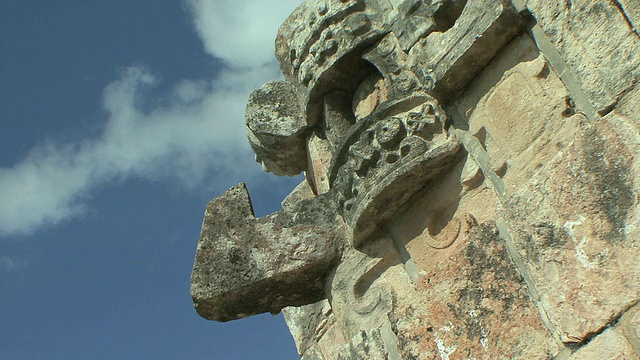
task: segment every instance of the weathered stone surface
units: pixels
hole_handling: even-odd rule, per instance
[[[630,92],[622,98],[620,102],[618,107],[616,108],[616,112],[626,119],[630,125],[634,128],[627,131],[626,132],[630,134],[640,133],[640,107],[637,105],[640,104],[640,86],[634,90]]]
[[[334,312],[338,317],[342,327],[349,338],[356,336],[360,330],[375,329],[379,328],[384,324],[393,308],[393,291],[389,284],[379,281],[380,273],[401,262],[398,252],[394,249],[392,241],[388,238],[379,238],[374,241],[367,243],[361,251],[351,250],[346,252],[341,262],[331,275],[331,304]]]
[[[356,123],[344,137],[339,149],[334,156],[330,171],[329,183],[335,190],[336,201],[341,210],[345,220],[352,230],[352,242],[355,247],[360,247],[365,240],[369,239],[382,229],[394,214],[410,197],[421,189],[426,183],[448,167],[452,162],[459,150],[459,144],[455,140],[448,137],[443,127],[446,118],[436,101],[428,96],[419,94],[399,101],[381,104],[372,115]],[[374,224],[368,220],[372,218],[378,219]]]
[[[325,138],[318,136],[319,131],[316,131],[310,135],[307,141],[307,151],[309,156],[308,167],[306,174],[307,179],[312,183],[314,192],[318,195],[324,194],[328,192],[330,188],[329,183],[329,174],[328,176],[332,155],[332,150],[330,142]]]
[[[454,126],[460,128],[468,128],[468,132],[475,135],[490,155],[491,167],[498,171],[505,182],[507,191],[511,191],[525,184],[552,158],[569,142],[578,127],[579,119],[570,117],[572,108],[567,106],[566,102],[569,92],[553,71],[529,36],[521,35],[513,40],[467,88],[448,110],[459,114],[465,121],[457,120]]]
[[[506,219],[518,249],[526,264],[523,270],[530,275],[552,327],[562,341],[568,343],[580,343],[591,334],[598,332],[638,298],[638,274],[634,265],[638,260],[635,230],[637,222],[637,196],[638,180],[636,175],[639,164],[637,157],[639,140],[632,120],[611,114],[605,121],[590,123],[581,115],[572,115],[570,104],[563,100],[569,93],[529,39],[523,38],[514,42],[476,79],[457,103],[459,112],[469,117],[469,132],[477,136],[489,153],[494,167],[506,164],[502,179],[506,185],[503,196],[505,204],[496,201],[496,207]]]
[[[427,91],[433,88],[432,78],[419,75],[425,75],[420,72],[416,73],[411,69],[407,55],[402,48],[398,38],[392,33],[387,35],[373,47],[362,55],[363,58],[373,64],[383,76],[388,93],[388,97],[394,99],[403,99],[418,91]]]
[[[315,195],[311,186],[308,181],[304,180],[294,188],[290,194],[285,197],[281,203],[282,209],[289,212],[294,211],[298,203],[305,200],[311,199],[315,197]]]
[[[293,322],[292,330],[299,348],[306,346],[310,346],[304,353],[303,359],[382,359],[399,360],[396,336],[388,319],[388,315],[393,307],[394,296],[391,287],[379,278],[380,273],[390,268],[399,266],[399,255],[388,238],[382,238],[366,245],[364,249],[365,253],[351,249],[344,255],[344,259],[329,276],[336,281],[331,281],[331,298],[328,302],[283,310],[288,321]]]
[[[309,348],[304,354],[301,359],[302,360],[326,360],[326,359],[318,350],[314,348]]]
[[[602,329],[639,298],[640,270],[636,265],[640,260],[636,227],[638,223],[637,216],[631,216],[639,195],[633,186],[631,166],[633,159],[629,149],[605,122],[597,124],[584,124],[574,139],[533,178],[527,187],[521,189],[510,198],[506,215],[514,228],[516,242],[527,264],[551,321],[558,330],[564,343],[581,342],[591,334]]]
[[[323,111],[324,117],[321,128],[332,149],[334,153],[343,136],[356,121],[354,113],[352,111],[352,103],[350,95],[338,90],[324,95],[324,107]]]
[[[444,32],[435,32],[418,42],[409,52],[415,71],[433,79],[433,94],[441,101],[445,103],[464,88],[514,36],[520,32],[524,24],[524,20],[510,3],[502,1],[482,0],[468,0],[457,21],[454,26]]]
[[[377,106],[388,99],[388,90],[381,75],[375,74],[364,80],[356,90],[353,97],[352,110],[357,121],[373,113]]]
[[[640,359],[640,358],[631,345],[625,338],[621,332],[615,329],[611,329],[598,336],[586,346],[573,354],[570,358],[570,360],[582,360],[605,359],[634,360]]]
[[[634,347],[636,353],[640,355],[640,306],[636,305],[636,306],[625,313],[622,317],[620,321],[620,325],[618,327],[622,331],[625,336],[626,340]]]
[[[563,60],[589,98],[594,108],[601,113],[607,113],[623,94],[635,86],[640,76],[640,36],[630,25],[628,14],[621,10],[620,1],[586,0],[578,0],[569,2],[558,0],[528,0],[528,6],[542,28],[560,53]],[[637,12],[637,2],[626,2],[624,9],[632,9],[634,16]]]
[[[394,307],[395,298],[394,286],[382,278],[382,274],[400,266],[401,258],[391,239],[382,237],[368,243],[359,251],[351,249],[345,253],[342,261],[331,275],[331,303],[335,319],[334,328],[338,328],[343,332],[345,340],[342,346],[324,347],[326,359],[363,359],[374,358],[399,360],[396,335],[392,329],[389,320],[389,315]]]
[[[302,357],[322,336],[326,330],[332,310],[329,303],[326,299],[312,304],[296,307],[287,307],[282,310],[285,320],[290,325],[289,328],[295,342],[298,352]]]
[[[279,29],[276,41],[276,55],[286,79],[300,84],[299,92],[302,96],[308,123],[313,126],[320,121],[323,95],[334,90],[342,90],[351,94],[364,79],[374,73],[374,69],[360,57],[363,51],[389,32],[387,15],[392,8],[391,4],[386,0],[375,1],[369,0],[327,0],[317,3],[312,1],[304,3],[297,8]]]
[[[296,175],[305,170],[307,158],[305,147],[307,125],[298,101],[295,89],[292,84],[285,82],[269,82],[253,92],[249,98],[246,110],[246,129],[250,144],[256,155],[256,161],[262,164],[264,170],[279,175]]]
[[[298,8],[280,28],[275,51],[287,81],[270,86],[248,118],[249,137],[265,167],[281,175],[306,171],[306,178],[282,204],[283,210],[255,220],[248,201],[227,194],[210,204],[194,269],[194,296],[201,315],[223,321],[262,311],[278,311],[288,304],[285,315],[303,359],[362,359],[635,358],[640,350],[640,245],[640,114],[638,8],[633,1],[447,0],[309,0]]]
[[[351,340],[343,350],[336,355],[335,360],[370,359],[380,359],[384,360],[389,359],[389,352],[385,349],[385,345],[379,330],[360,330]]]
[[[630,26],[631,30],[640,36],[640,8],[634,0],[618,0],[614,2],[615,7],[616,6]]]
[[[380,329],[375,329],[371,330],[360,330],[345,344],[336,344],[339,349],[332,349],[327,356],[319,348],[310,348],[301,359],[305,360],[344,360],[363,359],[400,360],[400,358],[392,356],[394,353],[388,350],[384,341],[384,335]]]
[[[344,349],[349,340],[344,328],[339,324],[336,323],[336,317],[332,310],[331,306],[327,316],[321,321],[318,326],[309,333],[309,338],[313,338],[313,341],[309,343],[311,347],[304,353],[304,359],[311,353],[319,359],[328,360],[336,358],[337,354]]]
[[[197,312],[207,319],[226,321],[264,312],[278,313],[285,306],[310,304],[325,298],[324,281],[327,273],[340,257],[339,245],[345,234],[335,213],[325,197],[301,201],[290,208],[290,212],[283,210],[262,218],[255,219],[247,190],[244,184],[240,184],[208,203],[191,279],[191,292]]]
[[[391,318],[395,326],[402,359],[419,359],[446,358],[450,359],[543,358],[557,355],[560,349],[541,319],[525,281],[512,261],[496,226],[491,222],[478,223],[474,216],[466,211],[469,206],[475,206],[483,217],[487,217],[482,206],[474,201],[466,203],[468,196],[450,204],[451,198],[437,196],[442,193],[451,193],[451,179],[444,178],[439,185],[421,195],[415,204],[406,209],[404,215],[396,221],[393,235],[403,241],[409,241],[407,247],[421,274],[413,291],[397,291],[398,304],[394,309]],[[414,214],[421,214],[427,224],[421,224]],[[477,189],[475,196],[481,196],[481,189]]]
[[[429,35],[433,32],[443,32],[451,28],[460,15],[468,0],[458,0],[436,1],[426,2],[418,0],[408,0],[402,2],[397,6],[398,14],[395,22],[392,27],[393,31],[400,40],[401,45],[404,51],[409,51],[418,40]]]

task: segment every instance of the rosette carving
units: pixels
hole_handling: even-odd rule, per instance
[[[449,138],[444,126],[447,117],[435,99],[425,94],[419,94],[397,101],[385,102],[369,116],[356,123],[342,141],[331,166],[329,179],[336,201],[344,219],[353,231],[353,245],[357,247],[378,230],[382,230],[396,210],[431,179],[452,162],[460,147],[456,140]],[[364,219],[376,219],[375,223]]]

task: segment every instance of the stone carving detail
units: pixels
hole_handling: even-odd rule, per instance
[[[345,137],[331,166],[329,180],[339,207],[346,222],[352,229],[352,243],[356,247],[381,228],[407,199],[452,162],[459,149],[457,141],[448,137],[444,127],[446,117],[436,100],[427,95],[415,95],[401,101],[384,103],[372,114],[357,123]],[[377,225],[365,220],[375,216]]]
[[[456,217],[449,222],[444,229],[442,229],[438,235],[432,234],[430,230],[432,226],[427,226],[426,233],[424,238],[429,246],[435,249],[444,249],[450,247],[458,238],[460,234],[462,226],[462,223],[460,219]],[[430,219],[431,223],[432,222],[434,218]]]
[[[490,15],[469,12],[468,7],[476,8],[481,0],[452,0],[429,3],[407,0],[397,7],[386,0],[327,0],[303,3],[280,28],[276,42],[276,54],[287,81],[268,83],[251,94],[246,112],[246,126],[250,144],[264,169],[278,175],[294,175],[314,168],[307,150],[310,134],[324,134],[329,141],[331,164],[329,168],[326,195],[299,201],[300,206],[326,210],[316,220],[299,220],[293,212],[312,213],[316,210],[287,209],[258,220],[252,217],[247,196],[238,187],[212,202],[206,215],[192,280],[192,290],[198,311],[205,317],[223,321],[265,311],[279,311],[283,306],[306,304],[323,298],[322,284],[331,266],[339,257],[339,250],[344,242],[360,248],[384,233],[386,225],[397,210],[418,191],[455,161],[461,145],[446,132],[446,116],[433,92],[442,83],[462,84],[456,72],[446,67],[461,63],[470,64],[477,54],[473,38],[505,43],[510,35],[492,36],[497,28],[508,26],[510,17],[511,8],[505,5],[493,6]],[[474,23],[477,19],[485,20],[486,26],[475,32],[454,32],[450,39],[467,41],[463,51],[453,52],[455,40],[436,45],[427,40],[439,31],[448,34],[455,22]],[[373,79],[380,95],[368,108],[350,104],[367,79]],[[285,253],[292,249],[278,245],[278,241],[300,248],[310,241],[301,235],[309,231],[319,232],[313,245],[322,251],[293,258]],[[231,226],[221,222],[225,205],[231,217],[237,209],[246,220]],[[292,277],[299,277],[305,291],[292,295],[284,284]],[[450,63],[436,63],[431,51],[453,53],[457,60]],[[262,298],[237,309],[239,296]],[[438,65],[437,73],[430,73],[428,63],[415,64],[415,57]],[[258,264],[263,257],[281,259],[283,263],[277,261]],[[334,216],[341,216],[350,231],[342,235],[342,221]],[[220,266],[213,264],[211,257],[226,258]],[[357,116],[351,109],[367,109],[362,117]],[[250,295],[263,286],[266,295]],[[479,62],[470,67],[475,71],[485,65]],[[469,71],[464,70],[462,79],[469,80]],[[257,246],[252,250],[247,248],[253,241]],[[231,279],[241,273],[240,282]],[[426,44],[435,48],[427,51]],[[248,272],[245,267],[257,269]]]
[[[307,165],[306,142],[305,144],[307,125],[298,102],[295,87],[289,82],[269,82],[251,93],[245,112],[246,130],[250,144],[256,155],[256,161],[262,164],[264,170],[272,172],[276,175],[296,175],[305,170]]]
[[[398,254],[391,249],[392,241],[387,238],[380,238],[373,245],[379,248],[384,248],[385,256],[382,258],[370,257],[361,252],[352,251],[336,269],[337,275],[352,274],[348,276],[337,276],[337,281],[334,282],[332,291],[335,295],[333,306],[342,311],[349,307],[357,314],[358,320],[354,319],[370,326],[377,325],[382,322],[387,313],[391,311],[393,298],[392,289],[383,285],[373,284],[380,272],[395,263],[399,262]]]
[[[407,44],[412,44],[415,38],[415,43],[408,52],[411,63],[411,68],[418,74],[423,73],[433,79],[433,88],[431,93],[441,101],[446,103],[461,91],[495,56],[514,36],[521,32],[525,22],[513,5],[508,1],[468,0],[464,1],[443,1],[443,8],[448,10],[449,17],[445,16],[441,21],[437,29],[443,29],[447,31],[435,30],[427,36],[416,36]],[[435,14],[442,16],[441,11]]]
[[[393,26],[393,32],[399,39],[403,50],[409,51],[414,44],[420,39],[435,31],[442,32],[452,27],[460,15],[468,0],[431,1],[427,2],[420,0],[405,0],[398,6],[398,17],[404,21],[396,21]]]
[[[191,291],[199,315],[222,322],[264,312],[276,313],[287,306],[299,307],[285,312],[303,359],[412,358],[585,357],[618,338],[623,356],[639,351],[638,272],[632,265],[638,258],[638,188],[637,89],[620,87],[606,108],[599,108],[606,121],[594,123],[580,117],[590,92],[575,91],[579,83],[596,86],[607,81],[591,81],[590,66],[581,68],[567,60],[582,48],[571,43],[599,32],[577,25],[555,27],[557,8],[565,5],[531,0],[306,0],[279,29],[275,52],[286,81],[268,83],[251,94],[246,112],[246,131],[257,161],[276,175],[306,174],[307,179],[283,202],[283,210],[256,219],[245,186],[240,184],[208,204],[194,266]],[[590,6],[572,6],[593,23],[592,13],[625,14],[626,2],[587,1]],[[553,99],[576,99],[575,109],[562,117]],[[599,35],[587,47],[611,48]],[[629,22],[617,15],[601,21],[605,24]],[[637,37],[630,32],[623,44],[637,43]],[[631,45],[626,45],[620,52],[637,53]],[[613,79],[627,73],[613,69]]]
[[[343,260],[337,267],[333,276],[334,280],[331,285],[332,305],[341,326],[345,331],[346,338],[352,340],[337,352],[336,358],[342,359],[361,358],[396,358],[389,355],[397,354],[397,347],[395,335],[389,326],[389,314],[393,311],[395,298],[394,289],[386,283],[379,281],[380,275],[390,268],[401,262],[400,255],[394,247],[391,239],[384,237],[371,242],[364,246],[363,253],[352,249],[344,254]],[[371,338],[363,337],[368,334]]]
[[[276,55],[286,79],[299,85],[304,111],[310,125],[315,125],[322,117],[322,97],[326,92],[339,89],[352,92],[362,80],[371,74],[371,67],[360,58],[363,51],[389,32],[387,15],[391,10],[391,4],[387,1],[353,0],[324,0],[319,2],[306,2],[296,9],[279,30],[276,41]]]
[[[418,90],[429,91],[433,89],[434,80],[423,72],[416,73],[412,70],[407,55],[401,47],[399,40],[392,32],[378,42],[374,47],[363,54],[363,58],[372,63],[383,76],[390,92],[389,97],[392,99],[400,99]],[[417,74],[424,75],[419,78]]]

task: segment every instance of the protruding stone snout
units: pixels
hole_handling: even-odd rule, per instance
[[[261,218],[255,218],[246,186],[242,182],[208,203],[206,210],[191,279],[191,293],[196,311],[204,318],[220,321],[227,321],[265,312],[277,313],[286,306],[298,306],[312,303],[325,298],[325,276],[340,258],[340,243],[345,237],[343,222],[334,209],[330,200],[322,196],[301,201],[292,207]]]

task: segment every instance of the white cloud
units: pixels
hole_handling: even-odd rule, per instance
[[[236,66],[251,66],[272,61],[273,57],[276,30],[297,5],[301,4],[302,0],[241,0],[189,0],[187,4],[193,15],[195,25],[204,43],[205,49],[209,54],[222,59]]]
[[[150,71],[139,67],[126,68],[119,79],[107,86],[103,95],[103,107],[109,115],[102,134],[96,138],[74,143],[44,141],[20,162],[9,168],[0,168],[0,235],[30,234],[47,225],[54,225],[82,214],[92,193],[99,187],[132,177],[151,179],[170,176],[176,177],[187,186],[196,185],[215,169],[219,174],[251,176],[250,171],[259,171],[259,166],[247,164],[251,158],[244,131],[243,111],[249,92],[268,81],[280,76],[273,58],[273,40],[278,26],[300,1],[266,0],[219,0],[213,1],[191,0],[189,6],[197,29],[209,53],[224,60],[227,66],[212,80],[192,81],[186,80],[178,83],[163,105],[148,109],[142,105],[146,88],[156,85],[156,79]],[[8,260],[2,258],[3,266],[7,268]]]

